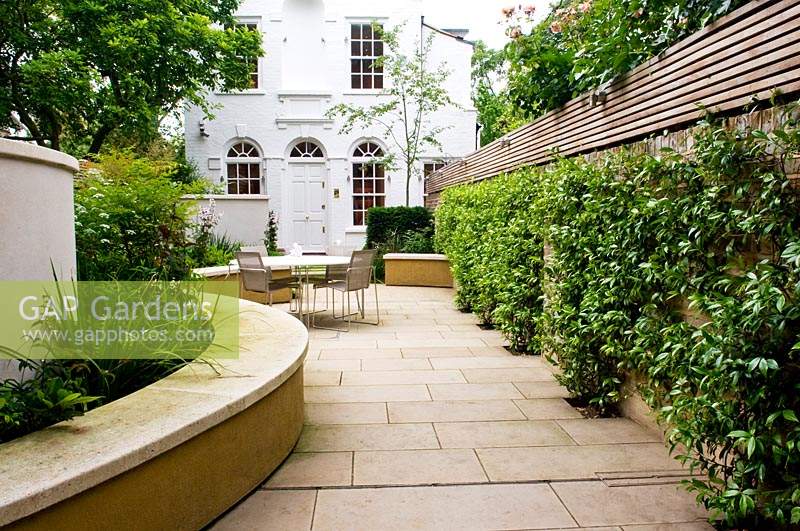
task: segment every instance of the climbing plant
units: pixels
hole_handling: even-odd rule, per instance
[[[574,396],[587,402],[599,416],[615,413],[627,377],[640,382],[640,391],[668,428],[667,436],[674,455],[700,474],[686,484],[704,505],[732,526],[767,528],[800,523],[800,340],[800,187],[790,177],[798,172],[800,136],[794,107],[788,109],[780,126],[768,133],[756,130],[728,130],[706,122],[695,130],[692,152],[686,156],[666,149],[655,156],[624,151],[601,155],[590,161],[580,158],[558,161],[547,169],[529,169],[474,185],[447,190],[437,213],[437,240],[451,259],[460,288],[459,302],[504,329],[512,343],[532,352],[541,351],[560,367],[560,380]]]

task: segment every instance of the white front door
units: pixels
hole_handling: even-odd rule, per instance
[[[326,205],[325,182],[325,165],[318,163],[290,163],[289,168],[291,179],[291,211],[292,243],[296,242],[302,246],[305,252],[325,252],[325,213]]]

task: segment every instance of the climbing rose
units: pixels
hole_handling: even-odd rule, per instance
[[[516,8],[512,7],[504,7],[506,8],[502,8],[502,12],[505,17],[507,18],[511,17],[514,13]]]
[[[562,25],[558,22],[555,22],[551,23],[550,28],[551,32],[556,33],[561,33],[562,29]]]
[[[535,11],[535,6],[533,5],[528,5],[523,10],[526,15],[531,16]]]
[[[591,1],[582,2],[579,6],[580,11],[584,13],[588,12],[589,11],[591,7]]]

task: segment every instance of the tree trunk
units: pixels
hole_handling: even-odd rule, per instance
[[[113,127],[107,124],[104,124],[96,131],[92,138],[92,141],[88,151],[89,154],[98,154],[104,142],[113,129]]]
[[[410,207],[410,185],[412,174],[412,168],[411,164],[407,164],[406,175],[406,182],[405,199],[406,207]]]

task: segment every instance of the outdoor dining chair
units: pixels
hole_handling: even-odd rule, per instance
[[[376,254],[376,250],[358,250],[352,252],[350,263],[343,271],[343,266],[327,266],[325,280],[313,284],[314,292],[312,306],[312,327],[317,328],[348,332],[352,322],[374,325],[380,325],[380,316],[377,285],[374,281],[374,271],[373,262]],[[330,328],[316,325],[316,295],[318,289],[330,289],[333,296],[331,306],[333,319],[343,319],[346,323],[346,328]],[[375,284],[375,301],[376,321],[366,321],[366,292],[369,288],[371,283]],[[336,313],[336,292],[342,293],[342,314],[337,317]],[[358,311],[351,313],[351,295],[355,291]],[[361,319],[353,321],[352,317],[360,314]]]
[[[261,253],[250,251],[236,252],[236,259],[239,267],[240,283],[240,289],[265,294],[267,303],[272,307],[273,299],[273,293],[288,288],[296,294],[297,304],[297,310],[291,309],[291,301],[294,297],[290,297],[290,311],[298,311],[302,306],[302,286],[300,280],[293,276],[286,278],[276,279],[272,277],[272,270],[263,264]]]

